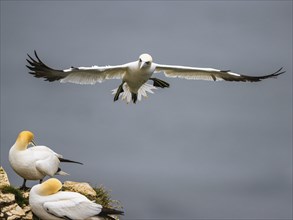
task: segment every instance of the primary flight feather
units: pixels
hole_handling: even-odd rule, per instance
[[[228,70],[221,70],[210,68],[201,68],[184,66],[166,65],[154,63],[152,57],[148,54],[142,54],[137,61],[132,62],[120,65],[110,66],[75,67],[62,70],[58,70],[51,68],[42,62],[35,51],[34,52],[36,58],[33,58],[29,55],[27,68],[29,69],[31,74],[38,78],[44,78],[48,81],[59,81],[63,83],[67,82],[79,84],[94,84],[98,82],[102,82],[107,79],[121,79],[122,81],[118,88],[112,90],[114,95],[114,101],[117,101],[120,97],[128,102],[132,100],[134,104],[143,97],[147,97],[147,92],[152,93],[157,87],[164,88],[169,87],[169,83],[157,78],[151,77],[155,74],[162,72],[166,77],[187,79],[192,80],[228,81],[249,82],[256,82],[264,79],[277,77],[279,75],[284,73],[281,68],[277,71],[271,74],[260,76],[251,76],[235,73]],[[154,83],[151,85],[146,82],[150,80]]]

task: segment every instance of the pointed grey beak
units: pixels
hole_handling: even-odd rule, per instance
[[[36,144],[32,139],[31,143],[35,146],[38,146]]]
[[[139,68],[141,69],[145,64],[146,63],[142,61]]]

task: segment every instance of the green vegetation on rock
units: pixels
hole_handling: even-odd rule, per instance
[[[18,189],[13,187],[14,186],[7,186],[9,185],[5,186],[1,189],[2,193],[6,194],[9,193],[14,194],[15,196],[15,200],[17,204],[21,207],[25,206],[23,205],[28,205],[29,203],[28,198],[26,198],[23,196],[23,192],[22,191]]]

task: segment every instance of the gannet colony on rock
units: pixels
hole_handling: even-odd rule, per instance
[[[23,131],[19,133],[19,134],[14,145],[11,148],[9,152],[9,161],[14,171],[20,176],[24,179],[21,189],[26,189],[26,180],[38,180],[42,181],[45,176],[64,175],[69,175],[62,171],[59,167],[60,162],[66,162],[82,164],[82,163],[62,158],[62,155],[56,153],[48,147],[44,146],[36,146],[33,140],[35,135],[29,131]],[[28,148],[29,145],[33,145],[33,146]]]
[[[63,83],[69,82],[79,84],[94,84],[109,79],[121,79],[122,81],[118,88],[112,90],[114,95],[114,101],[116,101],[120,98],[128,103],[132,100],[134,104],[143,97],[147,97],[147,92],[152,93],[154,92],[152,90],[158,87],[163,88],[169,87],[169,83],[157,78],[153,77],[153,74],[164,73],[166,77],[187,79],[192,80],[228,81],[249,82],[255,82],[263,80],[263,79],[275,77],[285,72],[281,68],[272,74],[260,76],[252,76],[244,75],[232,72],[229,70],[221,70],[210,68],[202,68],[183,66],[158,64],[154,63],[152,57],[148,54],[142,54],[137,61],[132,62],[120,65],[110,66],[75,67],[62,70],[53,69],[44,64],[39,58],[35,50],[34,52],[36,59],[32,58],[29,54],[27,61],[30,64],[26,66],[32,71],[29,73],[38,78],[44,78],[48,81],[59,81]],[[150,80],[154,83],[151,85],[146,82]]]

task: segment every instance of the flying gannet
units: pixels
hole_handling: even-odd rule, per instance
[[[40,180],[41,183],[43,179],[46,175],[52,176],[57,174],[60,175],[69,175],[62,171],[59,167],[60,162],[68,162],[82,164],[82,163],[62,158],[62,155],[56,153],[48,147],[44,146],[36,146],[33,140],[35,135],[29,131],[23,131],[19,133],[19,134],[14,145],[11,148],[9,152],[9,161],[14,171],[20,176],[24,179],[21,189],[26,189],[26,180]],[[27,148],[31,144],[35,146]]]
[[[38,184],[32,187],[29,194],[29,203],[32,209],[32,212],[40,218],[43,219],[58,220],[67,219],[78,220],[89,219],[92,217],[99,217],[107,219],[115,220],[116,219],[110,215],[123,215],[123,211],[116,210],[114,209],[106,208],[88,199],[84,196],[77,192],[59,191],[62,187],[62,183],[58,179],[54,178],[50,178],[41,184]]]
[[[79,84],[94,84],[109,79],[122,79],[122,83],[115,89],[111,91],[115,94],[114,101],[117,101],[120,97],[129,103],[132,100],[135,104],[137,100],[141,100],[142,96],[147,97],[147,92],[152,93],[154,92],[152,90],[158,87],[162,88],[169,87],[169,83],[157,78],[152,77],[154,73],[156,74],[162,72],[164,73],[166,77],[177,78],[182,78],[192,80],[202,80],[219,81],[223,80],[227,81],[250,82],[255,82],[263,80],[263,79],[275,77],[285,72],[281,68],[272,74],[260,76],[252,76],[244,75],[232,72],[229,70],[221,70],[210,68],[201,68],[184,66],[170,65],[166,65],[154,63],[152,57],[148,54],[142,54],[137,61],[132,62],[120,65],[110,66],[75,67],[72,67],[68,69],[60,70],[53,69],[44,64],[39,58],[35,50],[34,52],[36,59],[34,59],[28,54],[29,59],[27,59],[28,64],[27,68],[31,70],[30,74],[31,74],[38,78],[45,78],[46,81],[55,81],[57,80],[63,83],[69,82]],[[153,81],[153,85],[147,83],[148,79]]]

